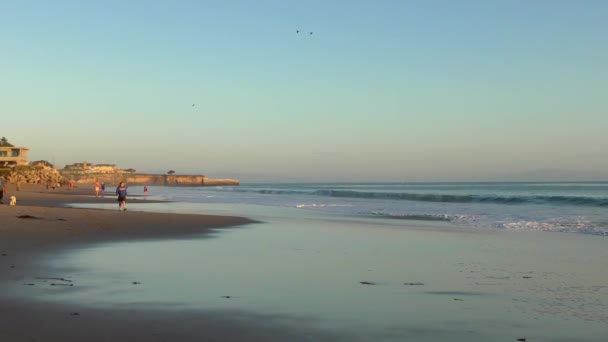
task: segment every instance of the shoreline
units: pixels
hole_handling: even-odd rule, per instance
[[[64,189],[56,190],[47,190],[42,186],[28,184],[19,191],[9,188],[9,197],[14,194],[17,196],[17,206],[9,206],[6,198],[0,206],[0,219],[2,223],[0,230],[5,236],[0,243],[0,252],[8,246],[16,246],[27,249],[29,244],[23,238],[32,238],[34,233],[51,245],[61,242],[78,244],[85,240],[89,242],[122,240],[130,238],[147,239],[166,238],[208,233],[213,229],[232,227],[257,222],[244,217],[197,214],[160,213],[137,211],[120,212],[115,210],[70,207],[69,204],[84,203],[88,204],[109,203],[117,203],[114,195],[95,197],[83,189],[72,191]],[[168,201],[134,199],[133,195],[128,199],[128,203],[162,203]]]

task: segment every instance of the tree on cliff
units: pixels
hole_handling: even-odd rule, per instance
[[[53,168],[55,166],[49,162],[45,160],[40,160],[31,162],[30,163],[31,166],[46,167],[44,166]]]
[[[175,171],[173,170],[171,170],[167,172],[170,176],[171,175],[175,174]]]
[[[1,137],[3,138],[0,138],[0,146],[7,147],[12,147],[15,145],[10,144],[6,138],[5,137]]]

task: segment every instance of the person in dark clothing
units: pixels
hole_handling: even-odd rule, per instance
[[[1,205],[4,194],[6,191],[6,184],[4,180],[0,178],[0,203]]]
[[[117,200],[119,203],[119,210],[123,210],[126,211],[127,209],[126,205],[127,191],[127,187],[124,182],[120,182],[120,183],[116,189],[116,195],[118,196]]]

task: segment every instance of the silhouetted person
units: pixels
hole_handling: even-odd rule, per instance
[[[120,183],[116,189],[116,195],[118,196],[117,200],[119,203],[119,210],[123,210],[125,211],[127,210],[126,205],[127,191],[127,187],[124,182],[120,182]]]

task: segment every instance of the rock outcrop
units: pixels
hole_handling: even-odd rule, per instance
[[[68,180],[55,169],[47,166],[16,166],[7,174],[6,178],[11,184],[16,184],[17,190],[19,190],[21,184],[40,184],[47,185],[47,187],[55,187],[59,185],[64,185],[68,183]]]

